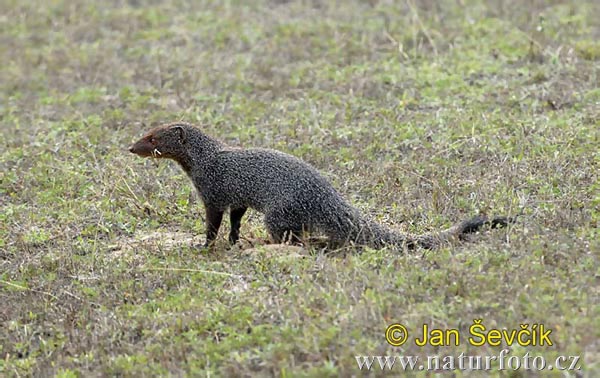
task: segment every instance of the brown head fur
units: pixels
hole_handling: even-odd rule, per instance
[[[130,147],[128,151],[143,157],[166,158],[175,159],[182,154],[186,136],[185,124],[174,123],[164,125],[154,128]]]

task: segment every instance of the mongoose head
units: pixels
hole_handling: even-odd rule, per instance
[[[186,136],[188,125],[184,123],[173,123],[160,126],[153,129],[129,148],[129,151],[143,157],[166,158],[175,159],[183,154],[185,150]]]

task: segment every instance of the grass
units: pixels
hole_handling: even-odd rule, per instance
[[[540,323],[552,330],[553,347],[512,347],[512,355],[581,355],[582,370],[569,375],[595,377],[600,371],[600,179],[600,76],[600,9],[595,1],[349,1],[338,4],[325,1],[110,1],[6,1],[0,2],[0,126],[2,145],[0,160],[0,375],[13,376],[313,376],[401,375],[401,370],[360,372],[355,355],[497,355],[503,347],[461,345],[457,347],[388,346],[383,335],[388,324],[400,322],[413,333],[422,326],[459,329],[465,336],[476,318],[489,328],[519,329],[520,324]],[[417,233],[437,229],[475,214],[525,214],[513,228],[477,234],[470,242],[434,251],[401,255],[384,249],[342,254],[307,248],[267,245],[260,214],[251,212],[242,227],[243,245],[228,249],[224,238],[210,254],[196,250],[204,232],[203,209],[188,179],[175,164],[141,159],[128,153],[126,147],[154,124],[180,119],[202,125],[206,132],[233,145],[277,148],[315,164],[355,205],[394,228]],[[459,376],[564,376],[559,371],[454,372]],[[433,373],[403,373],[425,378]]]

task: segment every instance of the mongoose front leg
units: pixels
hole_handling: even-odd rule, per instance
[[[222,211],[206,206],[206,242],[204,246],[205,248],[210,247],[215,240],[217,236],[219,228],[220,227],[223,215],[223,211]]]
[[[247,209],[248,208],[244,208],[230,209],[230,226],[231,230],[229,236],[229,241],[231,245],[235,244],[239,239],[239,234],[241,225],[241,221]]]

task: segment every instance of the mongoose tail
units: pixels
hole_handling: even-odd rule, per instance
[[[485,227],[496,228],[506,226],[511,223],[514,223],[515,219],[507,217],[496,217],[489,219],[482,216],[478,216],[454,225],[444,230],[431,232],[419,235],[413,235],[397,232],[373,221],[360,218],[356,226],[347,231],[347,240],[360,245],[366,245],[378,249],[386,246],[390,246],[401,249],[414,249],[418,247],[429,249],[434,249],[446,244],[450,244],[464,238],[467,234],[476,232]]]
[[[428,249],[432,249],[453,241],[464,238],[467,234],[476,232],[485,227],[496,228],[508,226],[510,223],[514,223],[516,219],[502,216],[496,217],[489,219],[482,216],[478,216],[459,223],[440,232],[434,232],[428,233],[414,237],[412,241],[412,247],[419,246]]]

